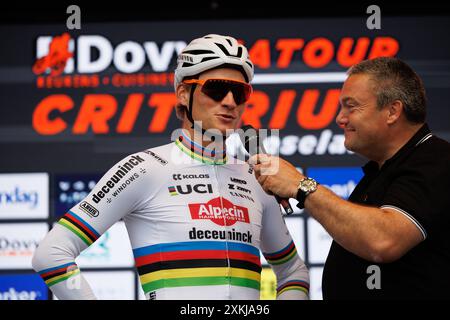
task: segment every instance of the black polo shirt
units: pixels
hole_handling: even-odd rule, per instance
[[[377,264],[363,259],[351,253],[333,241],[323,272],[322,288],[324,299],[411,299],[450,298],[450,144],[444,140],[432,135],[426,123],[400,150],[379,169],[377,163],[371,161],[363,167],[364,176],[348,199],[353,202],[376,207],[394,209],[412,221],[421,232],[425,240],[412,249],[394,263]],[[380,279],[381,289],[368,289],[367,280],[373,273],[368,267],[376,264],[380,269]]]

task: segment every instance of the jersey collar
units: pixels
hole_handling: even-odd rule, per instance
[[[215,165],[219,165],[226,164],[227,160],[226,149],[210,149],[206,148],[199,144],[193,141],[188,137],[182,129],[181,134],[175,142],[175,145],[183,152],[192,158],[206,164]]]

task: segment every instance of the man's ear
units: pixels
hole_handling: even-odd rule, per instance
[[[397,122],[403,112],[403,108],[404,108],[403,102],[399,100],[395,100],[387,106],[388,110],[387,109],[388,113],[387,124],[393,124]]]
[[[177,103],[183,105],[189,105],[189,93],[190,93],[187,86],[183,84],[179,84],[176,90]]]

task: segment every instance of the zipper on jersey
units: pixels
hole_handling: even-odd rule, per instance
[[[229,250],[227,234],[228,228],[227,224],[227,220],[224,213],[223,197],[221,191],[219,181],[219,174],[218,170],[223,167],[218,168],[220,167],[217,165],[213,165],[214,169],[214,173],[216,178],[217,183],[221,209],[224,226],[223,226],[225,233],[225,246],[227,265],[227,270],[226,274],[228,281],[228,298],[231,298],[231,267],[229,254]]]

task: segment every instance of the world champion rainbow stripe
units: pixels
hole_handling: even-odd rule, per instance
[[[284,263],[290,260],[297,255],[297,251],[295,245],[293,241],[291,241],[287,246],[279,251],[272,253],[263,253],[264,256],[270,265],[279,265]]]
[[[287,246],[280,250],[276,252],[272,253],[263,253],[265,258],[270,264],[275,265],[279,265],[285,263],[293,258],[297,255],[297,251],[295,245],[292,240]],[[301,280],[292,280],[280,285],[277,289],[277,296],[278,296],[285,292],[289,290],[296,290],[303,291],[307,296],[309,293],[309,283]]]
[[[198,241],[196,242],[181,242],[158,244],[135,249],[133,251],[142,287],[145,293],[164,288],[195,286],[230,285],[251,288],[256,290],[260,289],[261,266],[259,252],[257,248],[249,245],[231,242],[209,241]]]
[[[68,211],[57,223],[67,228],[73,232],[84,242],[89,246],[97,240],[101,235],[91,226],[84,220],[72,211]]]
[[[80,273],[79,269],[75,262],[71,262],[66,264],[51,268],[40,271],[39,274],[44,281],[49,287],[66,280]]]

